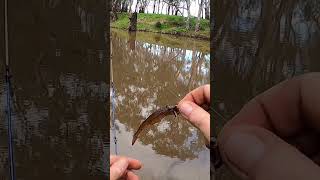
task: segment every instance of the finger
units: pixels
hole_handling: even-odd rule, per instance
[[[310,129],[302,132],[296,136],[294,136],[288,139],[285,139],[285,141],[294,146],[301,152],[307,156],[307,157],[311,158],[318,154],[320,151],[320,145],[319,140],[320,136],[319,133],[314,132],[314,131]]]
[[[316,94],[312,92],[320,92],[320,73],[312,73],[286,81],[274,87],[250,101],[232,120],[234,124],[242,124],[244,123],[265,128],[275,133],[282,138],[286,138],[295,135],[306,127],[312,127],[319,131],[320,129],[320,112],[318,107],[320,106],[320,97],[318,93]]]
[[[297,180],[304,179],[315,180],[320,178],[320,167],[316,165],[313,161],[305,156],[296,149],[268,130],[257,126],[248,126],[242,125],[232,126],[229,124],[224,128],[219,140],[219,146],[222,157],[224,161],[233,171],[244,179],[266,180],[271,179],[284,179]]]
[[[110,179],[112,180],[116,180],[125,175],[125,173],[127,170],[127,168],[129,164],[128,160],[125,158],[120,158],[120,159],[114,162],[110,168]]]
[[[142,163],[140,161],[135,159],[122,156],[118,156],[110,155],[110,165],[111,165],[115,162],[121,158],[125,158],[128,159],[129,165],[128,164],[128,169],[132,169],[137,170],[141,168],[142,167]]]
[[[112,165],[118,158],[119,160],[119,156],[111,155],[110,156],[110,165]]]
[[[199,87],[187,94],[180,102],[185,101],[190,101],[195,103],[199,105],[206,104],[210,104],[210,85],[205,85],[200,87]]]
[[[189,122],[199,129],[204,135],[207,140],[209,141],[210,137],[210,114],[196,104],[192,102],[188,101],[183,101],[178,104],[178,107],[182,115],[187,118]]]
[[[139,180],[139,177],[132,172],[133,171],[128,171],[127,176],[127,180]]]

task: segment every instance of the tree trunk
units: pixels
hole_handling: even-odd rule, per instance
[[[126,12],[130,13],[131,12],[131,8],[133,3],[133,0],[129,0],[128,5],[128,11]]]
[[[183,5],[182,12],[182,16],[184,16],[184,10],[185,12],[184,3]]]
[[[153,10],[153,14],[155,14],[156,8],[156,0],[154,0]]]
[[[210,1],[208,0],[206,0],[205,7],[205,19],[210,19]]]
[[[162,3],[161,10],[161,14],[163,11],[164,7],[164,3]]]
[[[118,2],[119,4],[118,0],[113,0],[112,3],[111,11],[111,15],[112,21],[116,21],[118,18],[117,14],[118,10]]]
[[[200,29],[200,21],[202,16],[203,6],[203,1],[205,0],[200,0],[200,2],[198,14],[197,20],[195,28],[195,30],[197,33]]]
[[[158,0],[158,14],[161,14],[160,11],[161,0]]]
[[[141,0],[140,1],[139,13],[145,13],[148,3],[148,1],[146,0],[143,1]]]
[[[135,8],[135,12],[137,12],[138,9],[138,5],[140,1],[138,0],[137,1]]]
[[[137,12],[133,12],[135,13],[132,13],[131,17],[129,17],[130,21],[130,24],[128,29],[130,32],[138,30],[137,29]]]
[[[191,3],[190,5],[190,0],[184,0],[186,1],[187,9],[188,17],[187,15],[186,29],[189,30],[190,30],[190,25],[191,27],[190,22],[191,14],[190,9]]]
[[[121,12],[127,12],[128,8],[128,1],[123,1],[121,5]]]

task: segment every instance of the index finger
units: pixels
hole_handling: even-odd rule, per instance
[[[142,166],[141,162],[135,159],[122,156],[118,156],[110,155],[110,165],[111,165],[115,162],[122,158],[124,158],[128,159],[129,165],[128,164],[128,169],[132,170],[131,169],[137,170],[141,168]]]
[[[290,137],[295,135],[305,128],[308,127],[313,127],[320,131],[320,95],[317,93],[320,92],[320,73],[313,73],[304,75],[281,83],[255,98],[246,105],[244,107],[232,120],[230,125],[244,124],[258,126],[269,130],[281,137]]]

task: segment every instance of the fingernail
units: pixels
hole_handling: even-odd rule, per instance
[[[263,155],[265,150],[265,146],[263,142],[257,137],[253,135],[242,133],[235,133],[230,136],[225,145],[225,154],[228,158],[228,160],[232,162],[232,164],[236,166],[239,170],[244,171],[243,173],[247,174],[250,169],[254,166],[256,165],[257,161],[261,159]]]
[[[188,103],[183,103],[180,107],[180,111],[182,114],[183,115],[187,117],[189,116],[193,109],[192,105],[191,105]]]

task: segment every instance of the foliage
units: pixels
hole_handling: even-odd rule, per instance
[[[156,28],[160,29],[162,26],[161,22],[157,21],[155,25]]]
[[[190,30],[185,29],[186,23],[186,17],[178,16],[167,15],[157,14],[152,14],[138,13],[138,22],[137,27],[138,31],[145,31],[163,33],[171,34],[188,36],[206,38],[204,39],[209,39],[210,35],[210,24],[209,20],[203,19],[200,20],[200,32],[194,32],[197,20],[196,17],[191,17],[190,22]],[[127,29],[129,25],[128,13],[119,13],[118,16],[119,17],[117,21],[111,23],[111,27],[121,29]]]

